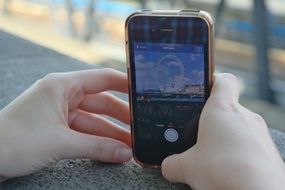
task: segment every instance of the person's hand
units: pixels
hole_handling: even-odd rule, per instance
[[[285,173],[284,164],[270,136],[265,122],[262,117],[248,110],[239,104],[238,99],[239,94],[237,82],[234,76],[229,74],[216,74],[214,83],[211,94],[203,110],[200,118],[197,144],[188,150],[180,154],[170,156],[165,159],[162,164],[162,172],[164,177],[173,182],[177,182],[186,183],[194,189],[199,190],[215,189],[219,190],[252,189],[258,190],[265,189],[285,189]]]
[[[50,74],[38,81],[31,87],[13,101],[0,112],[0,176],[8,178],[25,175],[33,172],[57,160],[71,158],[88,158],[104,162],[121,163],[129,161],[132,156],[130,146],[131,140],[129,131],[118,126],[99,115],[107,115],[123,122],[129,125],[129,113],[128,104],[107,92],[103,91],[112,90],[126,93],[128,89],[126,74],[110,69],[100,69],[66,73],[60,73]]]

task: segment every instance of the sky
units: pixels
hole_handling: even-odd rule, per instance
[[[204,84],[204,57],[202,53],[188,52],[187,53],[183,52],[174,53],[168,52],[162,52],[144,51],[136,50],[135,53],[135,61],[136,81],[137,91],[140,91],[148,89],[157,90],[161,90],[168,87],[179,89],[183,87],[188,84]]]

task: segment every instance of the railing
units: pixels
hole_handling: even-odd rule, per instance
[[[270,68],[268,62],[268,47],[269,49],[268,36],[269,33],[268,28],[268,20],[269,16],[266,5],[264,0],[254,0],[253,3],[254,4],[252,14],[253,25],[253,29],[255,40],[253,41],[256,49],[256,75],[258,79],[257,92],[259,98],[263,99],[270,102],[275,102],[274,95],[271,89],[270,82],[271,84]],[[94,7],[94,3],[99,2],[95,0],[86,0],[85,2],[87,6],[85,8],[85,29],[82,38],[87,41],[91,40],[95,27],[96,29],[94,15],[95,11]],[[74,5],[72,4],[73,0],[65,0],[59,1],[56,2],[61,2],[67,11],[68,19],[67,19],[69,30],[70,35],[74,37],[78,37],[72,20],[72,16],[74,12]],[[216,24],[216,28],[219,29],[221,24],[221,14],[226,8],[226,0],[220,0],[216,7],[215,15]],[[9,4],[9,0],[3,0],[3,10],[2,10],[4,14],[9,14],[8,9]],[[148,1],[144,0],[138,0],[138,1],[142,8],[148,8]],[[182,2],[186,5],[192,1],[190,0],[184,0],[180,2]],[[50,1],[46,0],[42,0],[41,3],[50,3]],[[176,2],[172,0],[167,1],[172,5]],[[217,30],[215,34],[219,35],[219,30]],[[76,4],[84,2],[80,0]],[[106,3],[109,1],[105,1]]]

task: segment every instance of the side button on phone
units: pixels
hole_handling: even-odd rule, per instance
[[[165,139],[170,142],[174,142],[178,140],[178,133],[175,129],[171,128],[167,128],[169,129],[165,130],[164,135]]]

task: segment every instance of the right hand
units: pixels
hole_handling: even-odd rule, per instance
[[[186,183],[194,189],[200,190],[228,189],[232,190],[239,189],[285,189],[285,169],[283,161],[278,152],[272,140],[265,122],[262,117],[250,111],[239,104],[238,99],[239,94],[237,80],[233,75],[227,74],[216,74],[214,83],[211,94],[203,110],[200,118],[197,144],[190,149],[180,154],[170,156],[165,159],[162,164],[162,172],[165,178],[173,182],[177,182]]]

